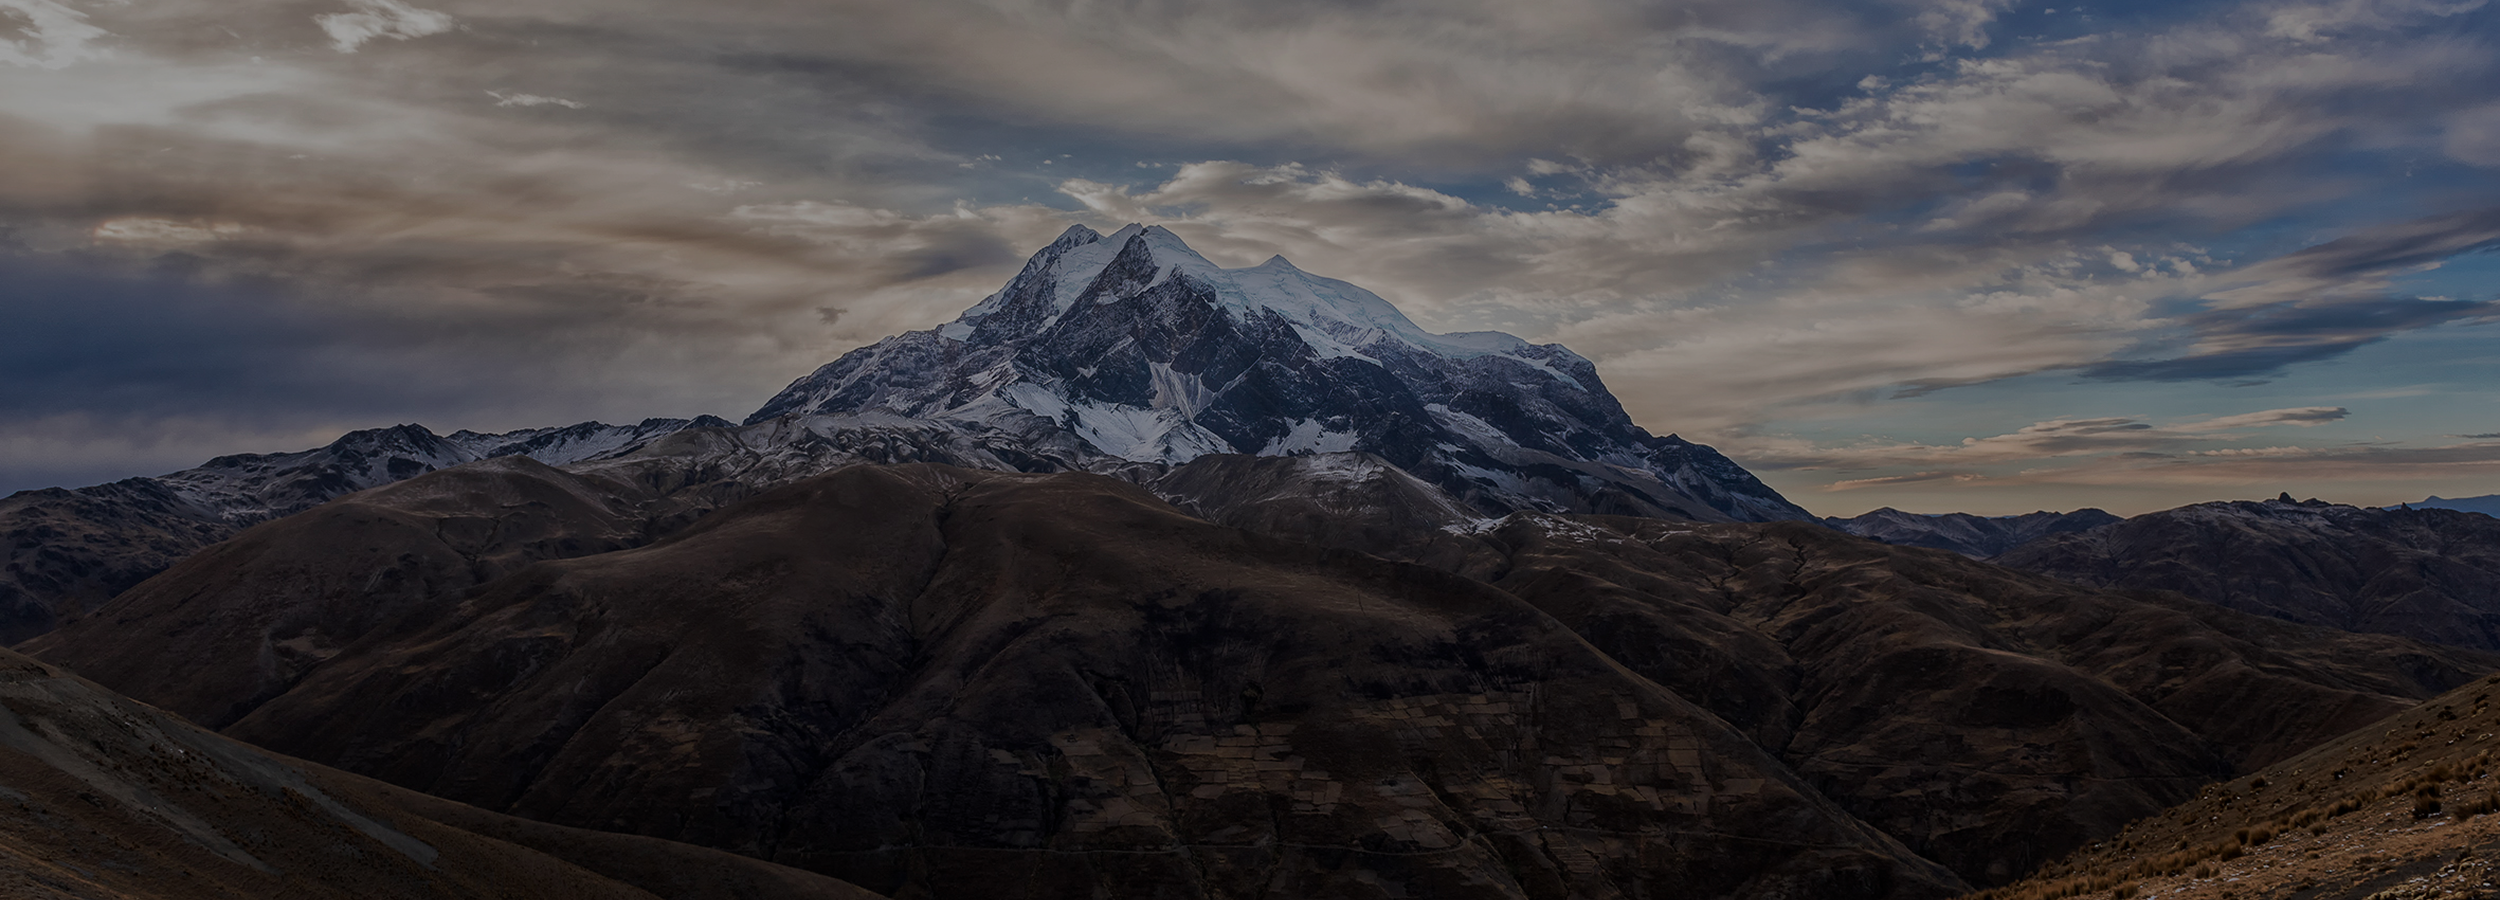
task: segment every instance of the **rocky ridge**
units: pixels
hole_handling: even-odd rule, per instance
[[[1996,563],[2095,586],[2141,590],[2170,590],[2217,605],[2293,621],[2485,649],[2500,649],[2500,518],[2446,509],[2374,509],[2283,497],[2273,500],[2202,503],[2143,515],[2083,532],[2046,536],[1993,558]]]
[[[2022,544],[2053,534],[2078,532],[2121,521],[2120,517],[2092,507],[2065,513],[2041,511],[2021,515],[1986,517],[1963,513],[1917,514],[1886,507],[1853,517],[1826,517],[1823,524],[1847,533],[1895,544],[1947,550],[1978,559],[1991,558]]]
[[[631,452],[660,437],[685,428],[726,426],[723,420],[704,417],[693,420],[653,419],[625,427],[595,423],[492,434],[463,431],[441,437],[416,424],[352,432],[323,447],[299,452],[224,456],[184,471],[81,488],[22,491],[0,500],[0,538],[7,554],[0,562],[0,645],[14,644],[85,612],[190,554],[254,524],[299,512],[340,496],[471,461],[517,455],[560,466]]]

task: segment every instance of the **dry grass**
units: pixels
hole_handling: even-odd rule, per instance
[[[2435,699],[2338,741],[2248,778],[2208,786],[2198,797],[2162,814],[2132,823],[2117,835],[2043,867],[2020,882],[1967,895],[1965,900],[2059,900],[2084,897],[2129,897],[2156,890],[2166,898],[2207,893],[2268,896],[2249,876],[2259,865],[2284,894],[2341,879],[2358,885],[2404,864],[2440,858],[2471,833],[2500,829],[2500,822],[2485,820],[2472,829],[2444,827],[2500,811],[2500,759],[2495,759],[2494,734],[2500,734],[2500,714],[2491,704],[2500,691],[2499,675]]]

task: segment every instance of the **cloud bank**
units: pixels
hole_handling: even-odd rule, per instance
[[[2160,418],[2127,412],[2145,387],[2216,393],[2208,409],[2255,409],[2227,392],[2323,367],[2409,336],[2478,328],[2500,316],[2492,294],[2439,282],[2500,242],[2493,11],[2478,1],[2211,2],[2054,11],[1986,0],[1472,3],[1053,3],[1019,0],[727,4],[342,0],[320,10],[279,2],[0,0],[0,162],[21,175],[0,183],[1,256],[25,273],[8,326],[44,347],[0,425],[55,433],[63,460],[105,422],[137,435],[179,413],[239,443],[418,417],[447,428],[740,411],[847,347],[951,318],[1067,224],[1163,223],[1221,262],[1246,266],[1272,255],[1379,290],[1432,328],[1501,328],[1590,354],[1638,420],[1785,472],[1847,466],[1853,481],[1969,487],[1974,466],[2166,453],[2164,467],[2220,472],[2250,461],[2196,454],[2281,425],[2385,428],[2377,405],[2308,423],[2236,417],[2346,408],[2294,398],[2269,412]],[[1909,420],[1982,386],[2027,380],[2100,385],[1989,429],[1963,415]],[[232,356],[182,349],[167,335],[201,303]],[[1801,436],[1809,420],[1888,421],[1874,440]],[[2422,423],[2393,439],[2427,453],[2459,426]],[[204,452],[121,438],[173,468]],[[394,373],[339,380],[335,366]]]

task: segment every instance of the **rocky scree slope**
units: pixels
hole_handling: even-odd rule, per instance
[[[1716,524],[1527,513],[1482,519],[1376,457],[1204,457],[1172,469],[1155,487],[1193,502],[1194,517],[1107,477],[1007,475],[928,466],[855,467],[738,502],[656,540],[633,484],[511,459],[444,470],[253,529],[27,647],[241,738],[501,812],[731,849],[889,890],[1236,894],[1269,882],[1323,895],[1377,880],[1465,896],[1609,896],[1693,878],[1743,895],[1920,896],[2002,881],[2224,776],[2268,763],[2500,665],[2491,655],[2294,625],[2180,600],[2095,592],[1934,551],[1878,545],[1808,524]]]
[[[2143,515],[2080,533],[2050,536],[2007,551],[1993,562],[2089,585],[2118,588],[2171,590],[2210,603],[2287,620],[2364,632],[2392,634],[2480,649],[2500,649],[2500,518],[2445,509],[2375,509],[2292,499],[2287,495],[2275,500],[2204,503]]]

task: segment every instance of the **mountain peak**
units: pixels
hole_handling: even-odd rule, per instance
[[[1093,243],[1102,240],[1102,235],[1094,230],[1082,224],[1075,224],[1063,231],[1047,248],[1061,250],[1071,247]]]
[[[1354,284],[1305,272],[1279,256],[1257,266],[1226,269],[1206,259],[1168,228],[1131,223],[1106,236],[1073,227],[1038,252],[1003,287],[940,328],[896,336],[852,352],[794,383],[748,418],[748,425],[793,416],[856,422],[865,417],[901,417],[961,431],[969,442],[1004,441],[1018,468],[1178,463],[1217,452],[1269,456],[1338,452],[1372,453],[1485,512],[1532,509],[1738,519],[1811,518],[1714,450],[1672,438],[1655,438],[1632,423],[1589,361],[1565,348],[1497,332],[1438,334],[1425,331],[1390,302]]]

